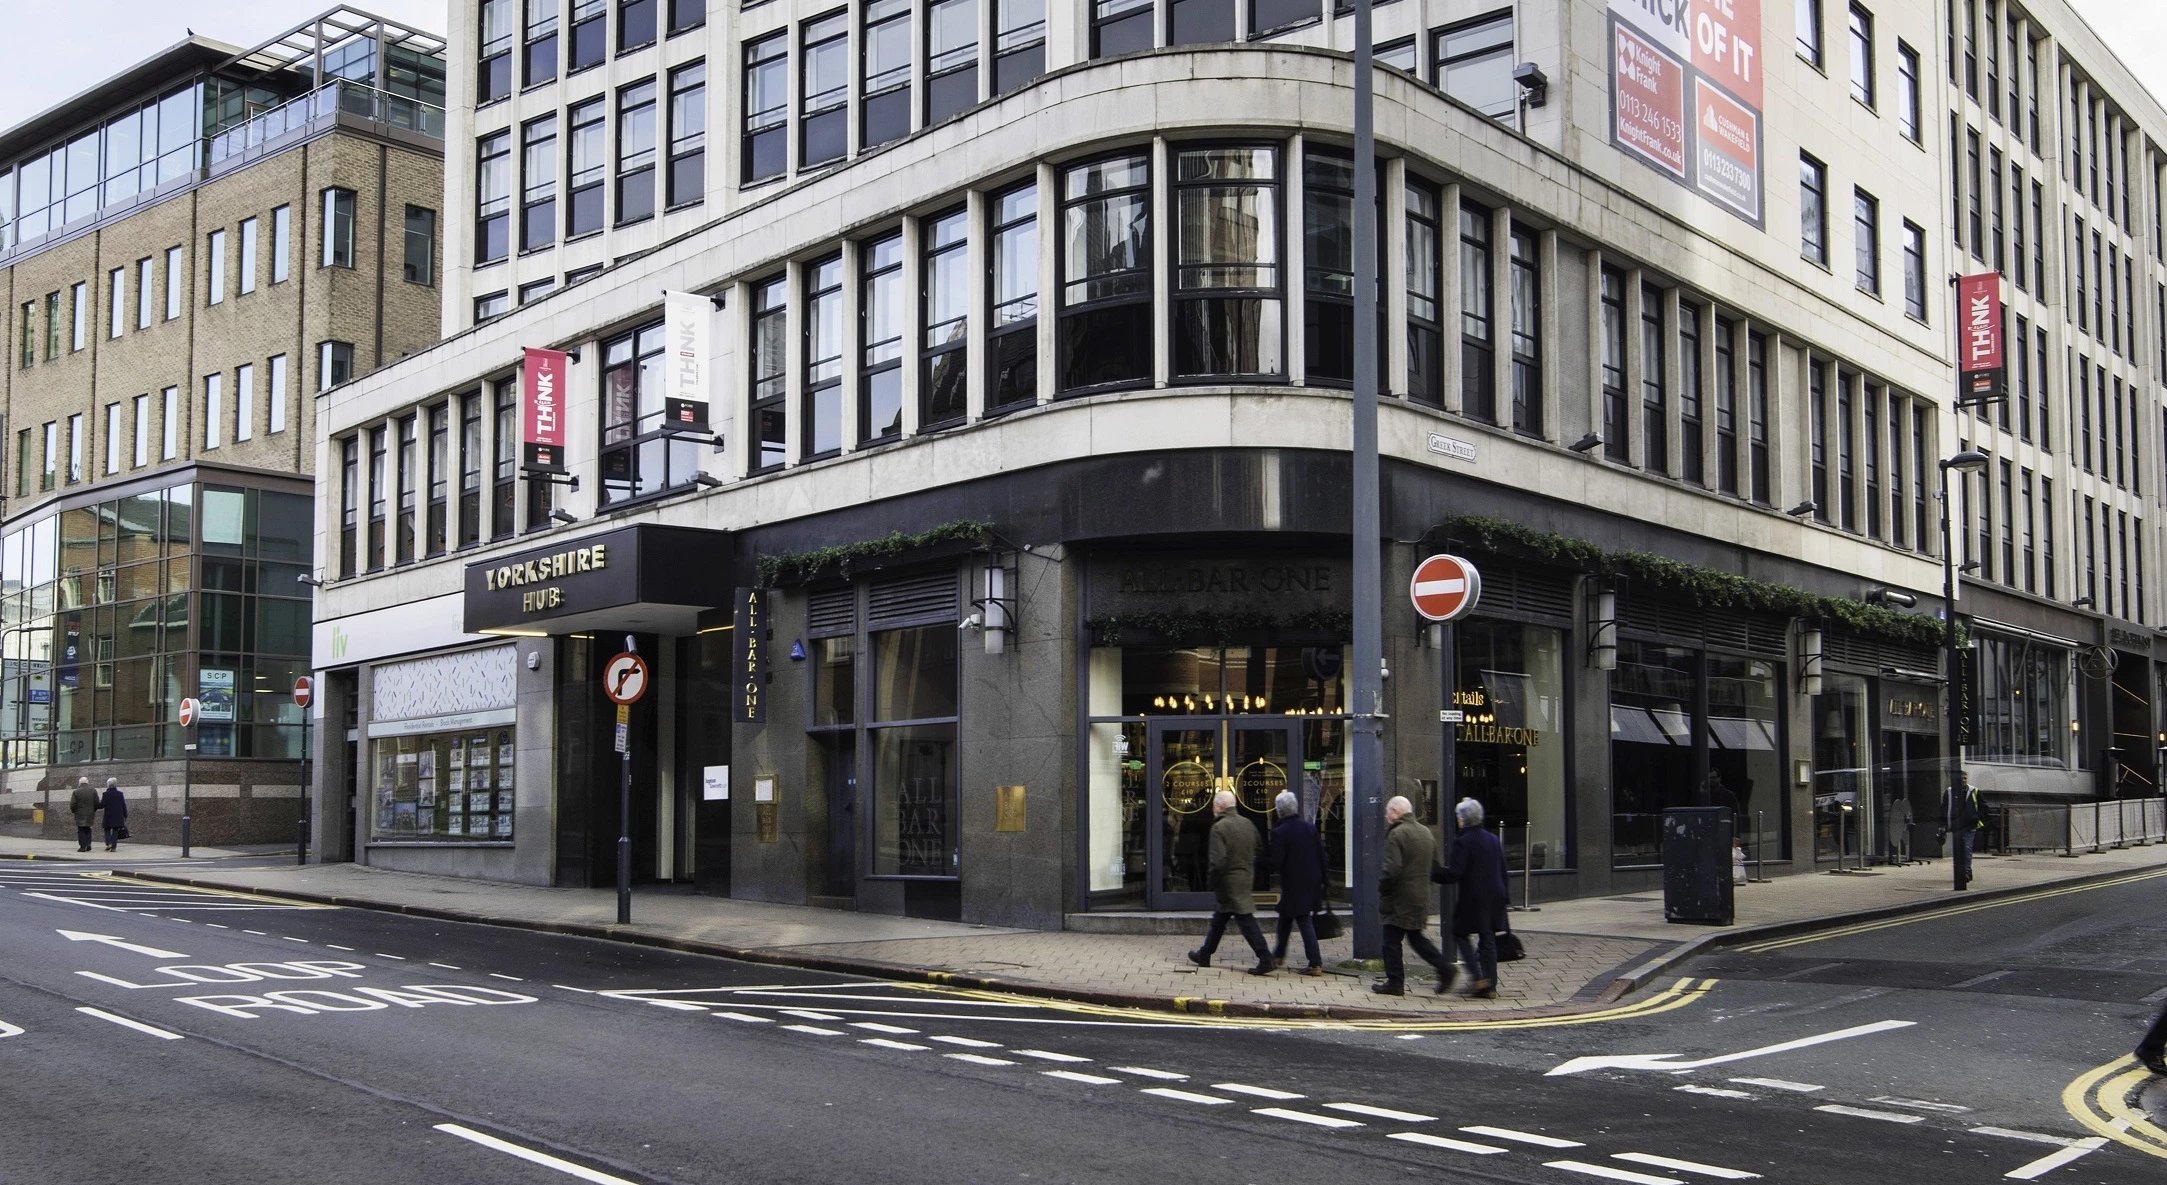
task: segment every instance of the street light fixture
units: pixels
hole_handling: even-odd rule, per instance
[[[1985,469],[1990,459],[1981,451],[1968,449],[1940,461],[1941,529],[1944,575],[1944,672],[1947,700],[1944,716],[1945,743],[1950,762],[1947,797],[1950,828],[1953,887],[1959,891],[1967,890],[1971,872],[1969,855],[1955,829],[1958,818],[1958,776],[1962,770],[1960,745],[1959,714],[1966,689],[1961,685],[1960,656],[1957,641],[1955,568],[1950,521],[1950,472],[1966,475]]]

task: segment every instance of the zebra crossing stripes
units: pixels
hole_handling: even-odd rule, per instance
[[[282,902],[241,893],[143,883],[103,871],[89,871],[0,868],[0,892],[11,892],[37,899],[107,911],[143,914],[210,913],[248,911],[290,911],[329,908],[310,904]]]

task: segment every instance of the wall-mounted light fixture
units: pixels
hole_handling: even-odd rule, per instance
[[[1014,632],[1016,603],[1011,591],[1014,575],[1013,570],[1005,566],[1002,558],[997,556],[982,570],[981,583],[982,596],[970,603],[980,611],[966,619],[966,624],[975,624],[981,629],[985,654],[1004,654],[1010,635]]]
[[[1610,672],[1617,667],[1618,645],[1617,593],[1614,584],[1602,583],[1595,588],[1588,600],[1588,655],[1590,668]]]
[[[1916,603],[1916,598],[1911,594],[1889,588],[1875,588],[1867,591],[1863,597],[1864,601],[1900,608],[1912,608]]]
[[[1799,692],[1807,696],[1819,696],[1823,690],[1823,633],[1816,622],[1802,622],[1798,638],[1798,648]]]

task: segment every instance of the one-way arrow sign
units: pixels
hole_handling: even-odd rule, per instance
[[[1546,1076],[1561,1076],[1599,1069],[1624,1069],[1672,1072],[1689,1070],[1783,1052],[1865,1035],[1913,1026],[1917,1022],[1901,1021],[1883,1021],[1732,1054],[1682,1062],[1677,1054],[1639,1054],[1581,1057],[1570,1060],[1547,1072]]]
[[[128,942],[116,936],[64,930],[55,931],[72,942],[96,942],[143,955],[162,958],[188,958],[186,954]]]

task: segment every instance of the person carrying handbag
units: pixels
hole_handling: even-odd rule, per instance
[[[1509,899],[1503,846],[1498,837],[1483,827],[1483,807],[1479,801],[1466,797],[1454,808],[1460,829],[1451,844],[1446,865],[1434,872],[1434,880],[1459,886],[1450,923],[1461,959],[1474,977],[1468,994],[1485,999],[1497,998],[1497,964],[1500,959],[1500,934],[1512,939],[1506,915]]]
[[[118,841],[129,837],[126,825],[128,809],[125,797],[119,786],[117,779],[109,777],[100,802],[100,808],[103,813],[103,827],[107,851],[117,851]]]
[[[1269,865],[1279,875],[1280,889],[1276,938],[1273,949],[1273,966],[1283,968],[1291,931],[1298,927],[1308,963],[1300,974],[1314,978],[1324,974],[1314,915],[1323,907],[1325,856],[1320,836],[1314,824],[1301,816],[1299,799],[1290,791],[1282,791],[1273,803],[1280,820],[1273,829]]]

